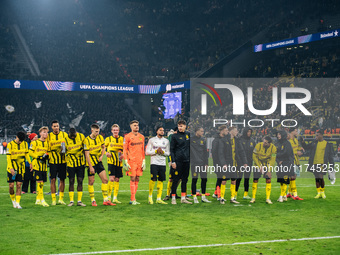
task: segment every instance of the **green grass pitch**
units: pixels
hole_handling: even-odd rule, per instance
[[[241,183],[239,194],[240,207],[229,204],[229,181],[227,185],[226,197],[228,201],[225,205],[221,205],[210,196],[211,204],[177,205],[147,205],[149,175],[149,167],[145,172],[140,181],[136,197],[141,204],[137,206],[130,205],[129,179],[125,176],[121,179],[120,190],[118,197],[122,204],[110,207],[103,206],[99,180],[96,176],[95,188],[98,207],[91,207],[87,187],[87,176],[85,176],[83,202],[89,206],[84,208],[57,205],[46,208],[34,205],[35,194],[23,194],[21,200],[22,210],[14,209],[10,200],[6,178],[6,155],[0,155],[0,245],[0,254],[42,254],[75,253],[183,246],[218,244],[227,244],[256,241],[334,236],[340,236],[340,184],[331,185],[326,179],[326,199],[314,199],[316,192],[313,178],[301,178],[297,180],[298,194],[306,200],[281,203],[275,202],[279,195],[279,184],[273,179],[271,199],[275,203],[271,205],[265,204],[265,180],[260,179],[256,203],[250,206],[249,200],[243,200],[243,184]],[[340,254],[340,239],[331,239],[231,245],[216,247],[187,248],[172,250],[140,251],[133,254],[304,254]],[[208,192],[213,193],[215,179],[208,179]],[[67,183],[64,202],[69,202]],[[45,194],[45,199],[50,205],[51,197]],[[165,197],[167,180],[164,184],[163,197]],[[44,193],[49,191],[49,185],[45,184]],[[188,190],[192,187],[189,180]],[[157,194],[154,190],[154,200]],[[149,166],[149,157],[146,164]]]

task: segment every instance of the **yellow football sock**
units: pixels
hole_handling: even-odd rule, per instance
[[[288,188],[288,193],[292,194],[293,190],[292,192],[292,180],[291,180],[289,185]]]
[[[248,195],[248,191],[244,191],[244,197],[247,197]]]
[[[41,182],[39,183],[40,189],[40,197],[39,195],[40,199],[39,197],[40,200],[44,200],[43,188],[44,184],[45,183]]]
[[[157,199],[161,199],[163,188],[163,182],[162,181],[158,181],[157,186]]]
[[[95,201],[94,194],[94,189],[93,185],[88,185],[88,189],[90,198],[91,198],[91,202],[94,201]]]
[[[36,185],[36,200],[40,200],[41,199],[40,196],[41,191],[40,190],[40,186],[38,182]]]
[[[223,200],[225,196],[226,185],[221,184],[220,189],[220,195]]]
[[[172,186],[172,182],[169,181],[167,185],[167,196],[170,196]]]
[[[62,201],[63,201],[64,196],[64,192],[59,192],[59,200]]]
[[[284,183],[283,186],[283,192],[284,190],[283,196],[284,196],[288,195],[286,194],[287,188],[288,185]]]
[[[82,191],[78,191],[77,194],[78,198],[78,202],[80,202],[82,199],[83,192]]]
[[[267,200],[270,199],[271,189],[271,183],[266,183],[266,198]]]
[[[149,196],[152,196],[154,185],[155,187],[155,181],[151,180],[150,179],[149,186]]]
[[[291,180],[290,183],[289,187],[291,187],[291,192],[288,193],[292,193],[293,196],[297,196],[297,195],[296,180]]]
[[[108,184],[106,184],[102,183],[101,188],[104,201],[107,201],[108,199]]]
[[[324,188],[320,188],[320,192],[323,193],[325,190],[325,186]]]
[[[74,202],[74,191],[70,191],[69,194],[70,202]]]
[[[108,183],[108,197],[112,198],[111,197],[112,191],[114,187],[114,182],[110,181]]]
[[[236,185],[234,184],[230,184],[231,197],[232,199],[235,198],[236,191],[235,188],[236,190]]]
[[[16,195],[16,203],[19,204],[20,204],[21,196],[22,195]]]
[[[287,187],[287,184],[281,183],[280,190],[281,190],[280,195],[281,196],[285,196],[286,191]]]
[[[112,195],[116,198],[117,198],[119,189],[119,182],[114,182],[114,195]]]
[[[56,201],[56,193],[51,193],[52,201]]]
[[[317,189],[317,193],[320,194],[321,192],[321,188],[315,188]]]
[[[16,194],[10,194],[10,197],[12,201],[15,201],[16,196],[14,195]]]
[[[255,199],[256,197],[258,183],[254,183],[253,181],[252,190],[252,198]]]

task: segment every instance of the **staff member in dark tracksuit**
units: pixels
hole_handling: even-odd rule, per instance
[[[207,200],[205,195],[206,191],[207,179],[208,153],[207,149],[206,142],[203,137],[204,133],[204,129],[201,127],[195,128],[195,136],[191,140],[190,146],[191,168],[192,180],[192,184],[191,188],[194,199],[194,203],[199,203],[196,196],[196,192],[197,188],[196,189],[197,181],[200,174],[201,180],[202,198],[202,202],[206,202],[210,203],[211,201]]]

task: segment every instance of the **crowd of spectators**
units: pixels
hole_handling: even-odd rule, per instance
[[[301,9],[303,2],[286,2],[282,4],[261,0],[257,1],[235,0],[220,1],[216,0],[205,1],[201,0],[193,2],[181,0],[149,1],[102,1],[102,3],[77,1],[50,2],[38,1],[34,3],[28,2],[22,2],[17,6],[6,9],[7,25],[18,24],[25,39],[42,73],[42,77],[31,77],[35,79],[108,83],[151,84],[174,82],[189,79],[192,75],[210,67],[261,31],[265,28],[286,17],[286,13]],[[7,74],[5,78],[17,78]],[[95,41],[87,44],[86,41]]]
[[[62,129],[67,132],[74,122],[77,130],[87,135],[90,133],[90,125],[97,122],[101,127],[101,134],[106,135],[110,135],[110,128],[115,123],[120,125],[122,133],[130,132],[129,122],[134,119],[138,119],[127,106],[124,95],[112,93],[79,93],[75,92],[71,93],[63,92],[39,91],[5,90],[0,90],[3,100],[4,106],[9,105],[14,106],[14,111],[9,111],[4,107],[0,108],[0,113],[2,117],[0,123],[0,136],[4,136],[5,128],[8,135],[16,134],[19,130],[23,130],[32,124],[31,130],[36,133],[41,126],[50,126],[51,120],[59,120]],[[140,122],[141,132],[147,133],[149,127]],[[79,123],[75,120],[79,116]]]

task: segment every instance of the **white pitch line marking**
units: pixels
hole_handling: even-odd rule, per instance
[[[199,248],[214,247],[229,246],[244,245],[251,244],[272,243],[282,242],[297,241],[319,240],[328,239],[333,239],[340,238],[340,236],[330,236],[326,237],[312,237],[308,238],[290,239],[267,240],[260,241],[240,242],[239,242],[227,244],[216,244],[200,245],[182,246],[166,247],[152,248],[132,249],[126,250],[104,251],[92,252],[74,253],[70,253],[50,254],[53,255],[78,255],[99,254],[121,253],[132,252],[154,251],[167,250],[173,250],[191,248]]]

